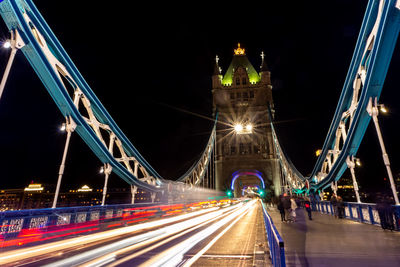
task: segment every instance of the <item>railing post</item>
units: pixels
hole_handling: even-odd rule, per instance
[[[371,226],[372,225],[376,224],[375,223],[375,222],[372,210],[372,206],[370,205],[367,206],[367,207],[370,219]]]
[[[353,215],[352,208],[350,203],[348,203],[349,215],[350,219],[353,219]]]
[[[362,211],[362,207],[359,203],[357,206],[357,208],[359,215],[359,219],[361,223],[363,223],[365,219],[364,220],[364,216]]]

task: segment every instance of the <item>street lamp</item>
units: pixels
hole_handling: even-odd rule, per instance
[[[6,66],[2,79],[0,83],[0,100],[2,95],[2,94],[12,65],[16,54],[18,49],[20,49],[25,45],[17,29],[10,31],[11,35],[11,36],[10,40],[7,40],[3,45],[3,47],[7,49],[11,48],[11,53]]]
[[[243,131],[243,125],[241,124],[236,124],[234,127],[235,131],[238,133]]]
[[[379,104],[378,106],[379,106],[381,112],[383,113],[387,113],[388,111],[387,107],[383,104]]]
[[[11,46],[11,42],[12,41],[8,40],[7,41],[3,43],[3,48],[9,49]]]
[[[61,182],[65,167],[65,163],[68,150],[71,136],[72,132],[75,130],[76,126],[75,122],[73,121],[71,117],[66,117],[66,123],[63,123],[63,124],[60,129],[63,131],[67,131],[67,136],[63,154],[62,160],[59,168],[58,179],[54,198],[52,208],[56,208]]]
[[[100,173],[102,174],[103,172],[105,175],[105,180],[104,185],[102,198],[102,202],[101,206],[104,206],[107,192],[107,187],[109,176],[110,175],[112,171],[112,167],[109,163],[105,163],[100,169]]]
[[[251,132],[253,128],[252,124],[247,124],[246,126],[246,130],[250,132]]]
[[[254,126],[250,123],[247,123],[246,126],[242,126],[244,125],[240,123],[238,123],[234,125],[234,130],[236,133],[237,134],[248,134],[252,133],[253,127]]]
[[[367,107],[367,111],[370,116],[372,117],[376,130],[381,149],[382,153],[383,160],[386,167],[390,182],[392,191],[396,205],[400,205],[397,193],[396,187],[391,170],[389,158],[387,153],[386,150],[382,135],[379,124],[378,119],[379,112],[378,107],[379,106],[382,112],[382,105],[384,109],[384,110],[388,111],[387,110],[383,105],[384,104],[378,104],[376,96],[373,100],[371,96],[370,98]]]

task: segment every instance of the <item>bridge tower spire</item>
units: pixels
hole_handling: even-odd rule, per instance
[[[264,53],[261,54],[262,60],[260,69],[258,73],[247,57],[245,48],[239,44],[234,51],[232,60],[227,70],[222,74],[219,64],[219,60],[217,56],[212,79],[213,109],[219,113],[219,124],[217,129],[216,168],[216,190],[232,190],[236,196],[241,196],[243,192],[249,192],[249,188],[254,191],[256,187],[264,187],[265,190],[277,195],[281,193],[280,173],[279,164],[273,143],[268,112],[270,107],[273,114],[272,84]]]

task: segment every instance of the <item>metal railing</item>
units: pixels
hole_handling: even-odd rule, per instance
[[[374,225],[381,225],[380,217],[379,212],[376,207],[376,204],[372,203],[364,203],[344,202],[343,205],[344,209],[343,214],[343,218],[349,219],[351,220]],[[335,209],[333,205],[328,201],[317,201],[312,203],[312,207],[313,211],[318,211],[324,214],[335,215]],[[400,206],[393,206],[393,211],[389,213],[393,218],[394,230],[400,231]]]
[[[284,242],[276,228],[271,218],[267,212],[266,209],[265,205],[261,200],[263,211],[263,216],[265,224],[267,235],[268,244],[269,248],[271,261],[273,266],[281,267],[285,267],[286,266],[285,257]]]

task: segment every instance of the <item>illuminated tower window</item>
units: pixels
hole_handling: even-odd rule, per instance
[[[238,76],[236,79],[236,85],[240,85],[240,78]]]
[[[248,101],[248,92],[243,92],[243,99],[244,101]]]

